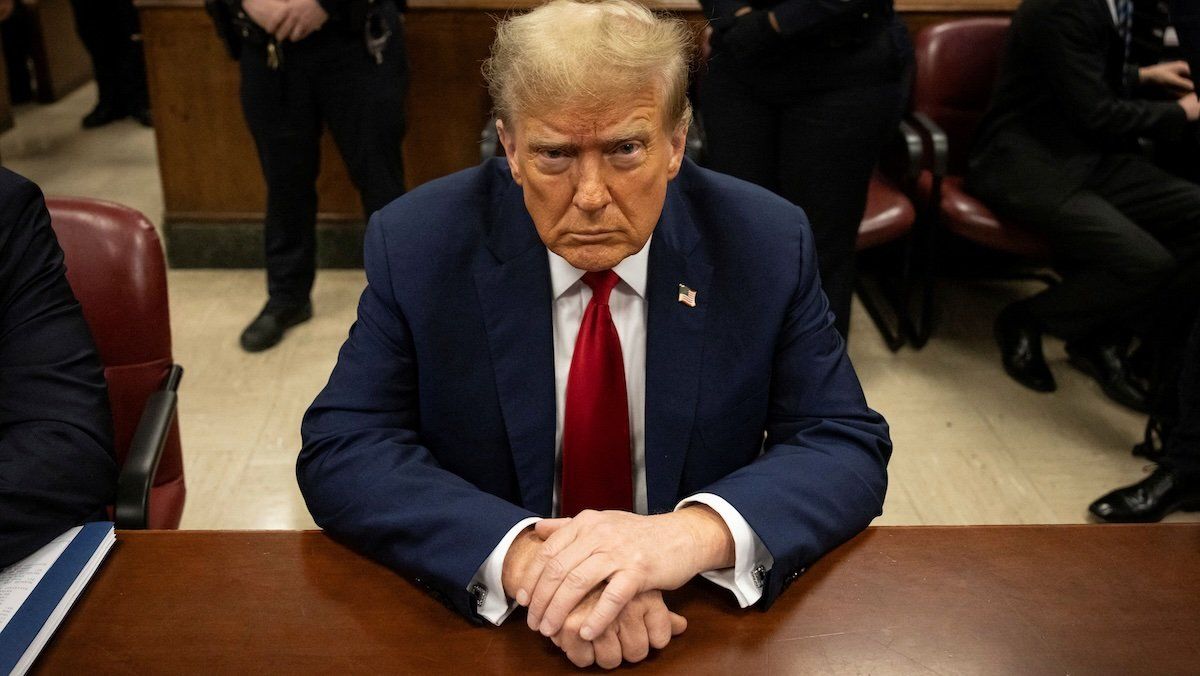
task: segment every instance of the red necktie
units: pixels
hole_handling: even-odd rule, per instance
[[[631,511],[633,507],[628,404],[621,346],[608,304],[611,291],[620,279],[612,270],[584,273],[583,280],[592,290],[593,295],[584,313],[575,345],[567,385],[562,444],[562,516],[573,517],[585,509],[615,509]]]

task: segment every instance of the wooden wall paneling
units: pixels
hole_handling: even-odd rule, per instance
[[[406,182],[410,188],[479,163],[479,135],[490,113],[491,104],[480,70],[482,62],[487,56],[494,31],[496,14],[478,11],[412,11],[406,17],[406,35],[412,75],[408,100],[408,126],[405,143]]]
[[[267,196],[255,148],[243,116],[239,97],[240,77],[237,65],[227,54],[201,6],[155,6],[141,10],[149,84],[164,195],[166,221],[260,221]],[[361,220],[361,204],[328,132],[323,139],[321,173],[318,184],[320,215],[325,220]]]
[[[38,90],[37,97],[42,102],[57,101],[92,79],[92,65],[90,57],[76,31],[73,12],[69,0],[18,0],[23,2],[29,10],[32,35],[32,55]]]

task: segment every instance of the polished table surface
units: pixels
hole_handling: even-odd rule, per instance
[[[669,595],[669,605],[689,619],[689,629],[666,649],[635,668],[643,673],[1024,674],[1200,674],[1200,523],[1147,526],[874,527],[817,563],[766,612],[737,610],[728,593],[699,582]],[[347,550],[319,532],[192,532],[119,532],[117,545],[34,666],[39,673],[329,673],[333,672],[524,673],[562,672],[571,667],[550,642],[527,630],[519,614],[500,628],[473,626],[394,573]]]

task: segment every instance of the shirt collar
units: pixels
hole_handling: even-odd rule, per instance
[[[640,251],[623,259],[613,269],[620,279],[640,297],[645,298],[648,272],[648,255],[652,234]],[[553,297],[556,301],[583,277],[585,271],[574,267],[560,256],[547,249]]]

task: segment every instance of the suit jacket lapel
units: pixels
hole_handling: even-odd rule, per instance
[[[530,510],[549,516],[552,508],[552,490],[554,478],[555,405],[551,284],[546,251],[524,206],[522,189],[508,181],[500,196],[489,236],[487,251],[482,251],[475,267],[475,280],[494,370],[497,392],[513,457],[513,461],[523,505]]]
[[[648,303],[645,402],[645,453],[648,509],[652,513],[670,511],[677,501],[684,461],[690,441],[698,394],[707,306],[711,302],[710,285],[712,269],[677,183],[673,181],[651,244],[648,273],[647,298]],[[691,308],[679,301],[680,283],[696,291],[696,306]]]

